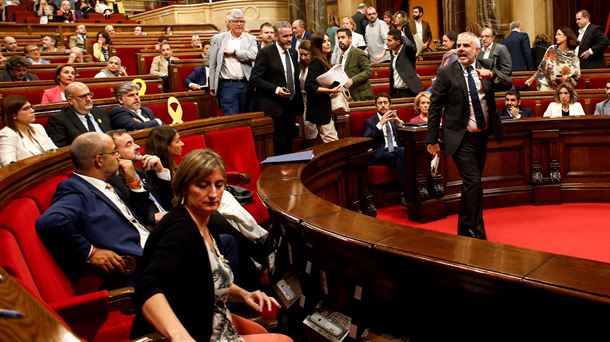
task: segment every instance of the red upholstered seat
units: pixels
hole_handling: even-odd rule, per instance
[[[378,67],[374,67],[373,70],[373,74],[371,78],[376,79],[388,79],[389,77],[389,64],[388,66]]]
[[[46,180],[27,190],[22,196],[27,198],[31,198],[36,204],[40,212],[43,212],[47,210],[51,204],[53,196],[55,192],[57,185],[69,177],[65,175],[58,175]]]
[[[604,89],[607,81],[610,77],[607,75],[594,75],[589,78],[589,85],[588,89]]]
[[[128,46],[124,47],[119,45],[117,45],[112,48],[114,48],[118,57],[121,58],[122,66],[124,66],[129,74],[133,74],[137,73],[137,64],[136,53],[140,52],[143,46],[136,46],[138,47]],[[149,70],[144,73],[148,74]]]
[[[252,132],[250,127],[238,127],[238,128],[209,132],[204,135],[205,140],[208,147],[214,150],[223,157],[227,171],[244,172],[248,174],[250,178],[250,182],[242,185],[253,193],[253,202],[244,206],[260,224],[269,218],[269,213],[257,194],[256,184],[261,173],[260,166],[260,162],[258,161]]]
[[[206,143],[202,135],[190,135],[192,136],[181,137],[181,140],[184,144],[182,151],[182,155],[178,157],[174,158],[175,162],[179,164],[183,157],[191,151],[197,149],[202,149],[206,148]]]
[[[0,254],[0,266],[14,278],[35,297],[40,300],[42,300],[41,296],[36,286],[20,248],[14,235],[10,230],[0,227]]]
[[[79,336],[92,341],[96,336],[99,340],[108,340],[101,334],[100,329],[104,328],[106,334],[110,331],[123,339],[128,339],[130,331],[130,325],[127,329],[123,324],[116,326],[106,323],[110,315],[118,321],[126,320],[130,324],[134,315],[125,315],[119,312],[108,312],[108,291],[97,291],[81,295],[77,295],[73,286],[54,260],[38,236],[35,227],[35,223],[40,214],[36,204],[31,198],[19,198],[10,202],[0,213],[0,226],[4,226],[15,236],[28,268],[43,301],[49,304],[71,327]]]
[[[384,92],[388,94],[390,94],[390,87],[389,83],[372,83],[371,85],[373,92],[375,96],[382,92]]]
[[[376,109],[370,108],[362,109],[355,110],[355,109],[351,111],[349,116],[350,132],[350,136],[356,137],[360,137],[364,136],[364,124],[366,120],[376,113]]]
[[[77,71],[79,75],[78,78],[94,78],[96,74],[100,72],[102,68],[96,69],[88,68],[84,68],[82,69],[78,69],[78,71]]]
[[[440,65],[416,65],[416,73],[420,76],[431,76],[436,75],[437,70],[439,66]]]
[[[181,102],[181,106],[183,111],[183,116],[182,120],[186,122],[195,120],[199,119],[199,108],[197,103],[192,101],[187,102]],[[151,109],[157,118],[161,119],[165,124],[171,124],[173,120],[170,116],[168,110],[166,103],[157,103],[146,106]]]
[[[41,80],[53,80],[55,77],[55,70],[44,70],[34,69],[30,69],[29,71],[35,74]]]

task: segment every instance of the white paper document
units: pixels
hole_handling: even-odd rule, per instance
[[[319,85],[323,87],[329,88],[334,82],[338,82],[341,87],[349,78],[343,69],[343,66],[340,64],[336,64],[323,74],[317,77],[316,80]]]
[[[440,160],[440,154],[437,154],[432,160],[430,164],[430,172],[432,176],[436,176],[438,171],[438,168]]]

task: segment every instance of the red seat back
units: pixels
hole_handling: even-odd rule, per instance
[[[364,127],[365,121],[377,112],[376,109],[361,109],[357,110],[352,110],[349,116],[350,132],[350,136],[355,137],[360,137],[364,136]]]
[[[32,199],[36,203],[38,208],[41,213],[45,211],[50,207],[54,193],[58,184],[69,177],[66,175],[58,175],[44,181],[32,187],[25,192],[22,196],[28,198]]]
[[[38,299],[41,300],[41,295],[37,288],[18,243],[13,233],[9,230],[2,228],[0,228],[0,255],[0,266],[14,278],[32,294]]]
[[[207,146],[217,152],[224,160],[227,171],[246,172],[250,177],[252,185],[249,185],[255,189],[257,181],[261,173],[251,128],[246,126],[230,129],[209,132],[203,135]]]
[[[199,108],[197,103],[192,101],[186,102],[181,102],[181,106],[183,111],[183,115],[182,120],[186,122],[195,120],[199,119]],[[173,120],[170,116],[168,110],[166,103],[157,103],[147,106],[152,110],[156,117],[160,119],[167,124],[171,124]]]
[[[179,164],[183,157],[191,151],[197,149],[202,149],[206,148],[206,143],[202,135],[196,134],[198,135],[194,135],[183,137],[181,137],[181,140],[184,144],[182,151],[182,155],[174,159],[177,164]]]
[[[40,239],[36,231],[35,223],[40,215],[37,205],[32,199],[26,198],[17,198],[9,203],[0,213],[0,224],[8,228],[15,236],[22,251],[35,283],[41,295],[45,302],[51,303],[75,296],[75,292],[71,283],[57,264]]]

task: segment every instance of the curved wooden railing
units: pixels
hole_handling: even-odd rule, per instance
[[[366,181],[360,178],[366,165],[358,163],[368,152],[370,141],[364,138],[349,138],[314,148],[314,158],[310,163],[276,165],[266,168],[259,179],[258,192],[274,217],[282,223],[286,236],[287,252],[291,270],[302,276],[304,298],[300,304],[307,311],[322,303],[351,317],[358,337],[365,328],[411,337],[419,341],[472,340],[496,341],[503,340],[565,339],[573,335],[607,339],[610,335],[601,322],[610,312],[610,264],[518,248],[502,244],[451,235],[384,222],[344,208],[358,195],[356,188],[366,189]],[[583,184],[583,192],[589,185]]]

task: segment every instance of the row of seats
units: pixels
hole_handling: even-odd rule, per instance
[[[67,323],[78,336],[90,341],[128,341],[133,317],[131,310],[130,299],[133,289],[122,289],[123,298],[116,299],[110,295],[108,291],[96,291],[83,284],[71,284],[39,238],[36,232],[35,225],[36,220],[50,205],[56,186],[68,177],[70,170],[30,186],[28,190],[12,199],[0,212],[0,261],[0,265],[36,298],[57,314],[58,318]],[[246,126],[219,130],[183,137],[184,144],[183,155],[196,148],[208,147],[217,151],[224,159],[228,173],[248,173],[250,181],[242,185],[254,192],[254,201],[246,206],[260,224],[269,218],[266,208],[256,194],[256,182],[261,172],[258,161],[251,126]],[[115,306],[124,310],[113,310]]]

